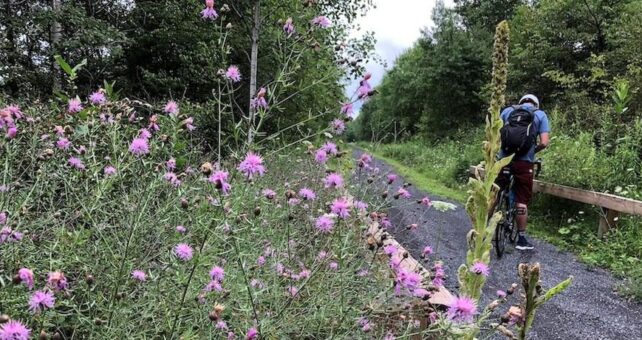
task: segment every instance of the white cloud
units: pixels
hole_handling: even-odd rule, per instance
[[[353,31],[351,36],[357,36],[369,31],[374,32],[377,42],[374,51],[385,60],[389,68],[393,66],[396,58],[407,49],[411,47],[421,34],[421,30],[432,25],[432,11],[437,1],[433,0],[374,0],[376,7],[372,9],[363,17],[358,20],[360,30]],[[374,87],[379,84],[386,70],[380,64],[370,63],[365,66],[373,75],[371,83]],[[359,85],[356,81],[348,85],[345,92],[350,96]],[[453,6],[453,0],[445,1],[446,6]]]

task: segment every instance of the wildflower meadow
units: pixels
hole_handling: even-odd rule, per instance
[[[288,125],[279,120],[289,101],[303,91],[294,79],[303,54],[333,40],[323,33],[340,23],[310,0],[301,11],[284,16],[268,31],[281,41],[277,60],[275,77],[261,85],[256,76],[261,61],[255,53],[261,39],[256,25],[261,19],[259,2],[243,18],[252,26],[249,74],[224,57],[210,60],[217,68],[210,106],[200,106],[185,99],[150,100],[121,96],[117,83],[105,78],[101,86],[84,92],[77,85],[86,63],[74,64],[56,54],[56,67],[66,76],[47,101],[0,97],[0,339],[283,339],[338,338],[342,339],[469,338],[498,331],[506,337],[525,339],[537,307],[568,286],[570,280],[546,292],[541,288],[539,264],[524,264],[518,269],[522,282],[507,287],[482,306],[481,288],[492,269],[489,254],[491,229],[485,219],[498,167],[489,157],[496,150],[498,107],[505,85],[508,27],[504,22],[497,27],[493,99],[489,115],[485,155],[491,170],[487,178],[472,181],[469,211],[475,223],[469,239],[469,255],[457,272],[447,272],[427,243],[420,259],[414,259],[386,230],[391,227],[390,205],[396,202],[447,212],[453,205],[426,197],[414,197],[396,174],[379,170],[367,153],[354,160],[351,147],[341,137],[353,118],[353,106],[377,95],[370,83],[371,75],[345,59],[335,60],[338,73],[356,71],[361,84],[352,97],[335,103],[324,113],[310,114]],[[237,9],[233,4],[209,1],[188,3],[194,16],[220,37],[213,49],[227,56],[235,33],[225,17]],[[447,281],[459,281],[459,292],[445,288]],[[249,92],[247,103],[238,104],[236,95]],[[317,75],[319,81],[334,81],[335,74]],[[516,303],[509,307],[507,295],[518,296]]]

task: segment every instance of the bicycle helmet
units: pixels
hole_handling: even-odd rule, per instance
[[[535,107],[539,109],[539,99],[534,95],[530,94],[526,94],[520,99],[519,104],[523,104],[525,102],[532,102],[535,106]]]

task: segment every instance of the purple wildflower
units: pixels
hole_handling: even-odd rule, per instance
[[[433,286],[439,287],[443,286],[444,282],[445,272],[443,268],[443,263],[439,262],[438,262],[433,266],[434,276],[432,282]]]
[[[343,121],[343,120],[338,119],[334,119],[331,123],[330,125],[331,129],[335,134],[340,135],[345,131],[345,124]]]
[[[11,320],[6,323],[0,325],[0,339],[5,340],[28,340],[31,332],[28,328],[18,321],[14,320]]]
[[[33,289],[34,285],[34,276],[33,271],[27,268],[20,268],[18,272],[18,277],[20,278],[20,282],[26,286],[27,286],[29,290]]]
[[[133,279],[139,281],[139,282],[143,282],[146,281],[146,274],[144,271],[140,270],[133,270],[131,274]]]
[[[315,17],[312,21],[312,24],[322,28],[327,28],[331,26],[332,24],[332,22],[325,16],[317,16],[319,17]]]
[[[19,120],[23,118],[23,114],[19,106],[14,104],[8,106],[4,109],[6,110],[17,120]]]
[[[326,233],[328,233],[332,231],[334,227],[334,220],[331,215],[324,215],[317,218],[315,224],[316,228],[321,232]]]
[[[353,114],[353,104],[351,103],[343,103],[340,111],[342,115],[343,114],[347,116],[349,116]]]
[[[166,168],[170,171],[171,171],[175,170],[176,166],[176,160],[174,158],[170,158],[166,163]]]
[[[238,168],[248,179],[252,179],[254,175],[264,176],[265,170],[263,164],[263,159],[258,155],[249,151],[244,160],[239,164]]]
[[[163,175],[164,179],[174,186],[178,188],[181,184],[182,183],[175,173],[171,172],[168,172]]]
[[[320,164],[324,164],[327,162],[328,158],[326,151],[320,149],[316,151],[315,156],[315,161],[319,163]]]
[[[117,171],[116,168],[110,165],[104,168],[104,175],[107,177],[114,175]]]
[[[462,296],[454,299],[451,303],[448,309],[447,314],[449,319],[459,323],[471,323],[475,314],[477,313],[477,307],[474,301],[468,297]]]
[[[397,247],[391,244],[387,244],[389,245],[384,246],[384,253],[387,255],[391,255],[396,254],[398,250]]]
[[[265,257],[261,255],[257,259],[257,265],[259,266],[263,266],[266,262],[266,261]]]
[[[329,154],[333,155],[337,155],[338,153],[338,149],[336,144],[331,142],[326,142],[320,149],[324,151]]]
[[[305,200],[315,200],[316,198],[316,194],[311,189],[307,188],[303,188],[299,190],[299,196],[300,196]]]
[[[83,163],[80,159],[75,157],[72,157],[68,159],[68,164],[72,167],[79,170],[83,170],[85,169],[85,165]]]
[[[361,168],[368,168],[372,160],[372,157],[369,155],[365,153],[363,153],[357,161],[357,166]]]
[[[69,99],[68,104],[68,112],[71,113],[77,113],[83,110],[83,107],[81,102],[79,98],[78,97],[74,97],[76,98]]]
[[[129,151],[136,156],[141,156],[149,153],[149,147],[147,139],[139,138],[135,138],[131,143],[129,147]]]
[[[210,271],[210,273],[209,273],[212,280],[215,280],[221,282],[223,281],[225,274],[224,270],[222,267],[218,266],[214,266]]]
[[[218,329],[223,330],[227,330],[228,328],[228,327],[225,321],[221,320],[220,320],[216,323],[215,327]]]
[[[180,225],[178,226],[176,226],[175,230],[179,233],[184,234],[186,232],[186,228],[184,226]]]
[[[487,277],[489,274],[489,269],[488,265],[480,261],[476,261],[471,268],[471,272]]]
[[[346,198],[338,198],[333,201],[331,205],[331,209],[332,213],[333,213],[344,219],[350,216],[350,209],[351,205]]]
[[[420,202],[420,204],[426,206],[426,207],[430,207],[432,206],[432,202],[431,201],[428,197],[424,197]]]
[[[337,262],[330,262],[328,265],[329,269],[333,270],[337,270],[338,269],[338,265]]]
[[[360,201],[355,201],[355,208],[360,211],[362,212],[366,212],[368,208],[368,204],[366,202]]]
[[[218,14],[214,8],[214,0],[205,0],[206,8],[201,11],[201,15],[203,19],[215,20],[218,16]]]
[[[192,247],[187,244],[183,243],[179,243],[181,244],[176,245],[174,249],[174,252],[177,257],[183,261],[188,261],[192,258],[193,254],[193,250]]]
[[[167,102],[164,108],[164,112],[169,114],[170,115],[176,115],[179,113],[179,109],[178,105],[175,101],[171,100]]]
[[[257,328],[251,327],[247,332],[246,336],[246,340],[253,340],[258,339],[258,331],[255,329]]]
[[[425,246],[422,252],[422,255],[425,256],[433,254],[433,250],[431,246]]]
[[[229,66],[225,74],[225,77],[230,80],[234,82],[239,82],[241,79],[241,74],[238,67],[234,65],[230,65],[232,66]]]
[[[18,129],[15,127],[10,127],[7,129],[6,136],[8,139],[12,139],[16,137],[18,132]]]
[[[226,195],[230,192],[231,188],[231,185],[227,182],[229,175],[229,173],[225,171],[220,170],[216,170],[208,179],[209,182],[214,184],[216,188],[222,192]]]
[[[51,272],[48,274],[47,285],[55,291],[65,290],[68,286],[67,280],[63,273],[61,272]]]
[[[360,86],[357,91],[358,93],[358,98],[364,100],[366,100],[369,96],[372,89],[371,85],[369,84],[369,80],[372,76],[371,73],[366,73],[363,78],[360,82]]]
[[[286,21],[283,27],[284,32],[288,34],[289,35],[291,35],[295,30],[293,23],[293,21],[291,17],[289,17]]]
[[[339,174],[335,173],[329,173],[324,180],[325,188],[338,188],[342,187],[344,183],[342,178]]]
[[[397,178],[397,175],[391,173],[387,175],[388,184],[392,184]]]
[[[64,150],[68,149],[71,145],[71,142],[66,138],[61,138],[56,142],[56,146],[60,149]]]
[[[264,189],[262,192],[263,196],[268,199],[274,199],[276,196],[276,192],[270,189]]]
[[[253,98],[250,104],[251,108],[255,110],[259,108],[267,109],[268,107],[267,100],[266,102],[265,96],[267,92],[266,88],[261,87],[257,94],[255,98]]]
[[[53,294],[49,291],[35,291],[31,296],[29,302],[29,306],[28,310],[32,312],[32,313],[36,313],[41,311],[45,309],[48,309],[53,307],[55,303],[55,298]]]
[[[508,295],[507,294],[505,291],[501,290],[497,290],[497,292],[496,293],[499,298],[504,298]]]
[[[99,106],[105,104],[107,100],[105,94],[101,91],[100,90],[93,93],[89,96],[89,100],[91,104]]]
[[[407,190],[402,187],[400,188],[399,188],[395,196],[397,199],[398,197],[405,198],[410,198],[411,196],[411,195]]]

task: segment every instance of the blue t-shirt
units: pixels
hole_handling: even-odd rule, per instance
[[[537,109],[534,113],[535,115],[533,123],[538,136],[543,133],[550,133],[550,129],[547,114],[542,110]],[[523,160],[533,162],[535,161],[535,151],[536,145],[533,145],[531,149],[526,155],[519,157],[515,158],[515,160]],[[510,115],[514,109],[512,106],[507,108],[502,111],[500,117],[505,125]],[[526,107],[533,107],[532,103],[526,103],[521,106]],[[500,150],[499,157],[502,158],[506,157],[508,155],[504,155],[502,150]]]

